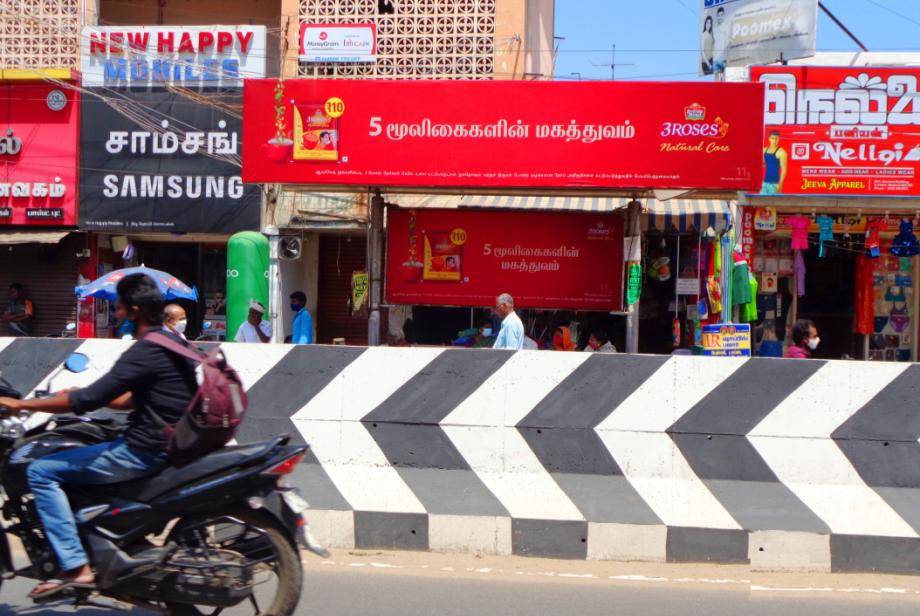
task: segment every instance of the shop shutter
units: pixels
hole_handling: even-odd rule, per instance
[[[366,238],[362,236],[325,235],[320,237],[319,258],[319,279],[317,305],[317,342],[324,344],[331,344],[334,338],[344,338],[348,345],[367,345],[368,316],[362,314],[354,317],[350,316],[348,302],[351,292],[351,278],[354,271],[366,270]]]
[[[76,299],[74,291],[78,278],[78,268],[76,252],[85,246],[85,236],[72,233],[57,244],[21,244],[0,246],[0,305],[5,307],[9,284],[20,281],[25,287],[29,298],[34,303],[35,315],[32,332],[36,336],[60,335],[67,323],[76,320]],[[0,326],[0,336],[6,335],[5,329]]]

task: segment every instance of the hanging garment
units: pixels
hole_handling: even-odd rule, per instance
[[[751,302],[754,298],[751,296],[749,278],[750,274],[750,270],[747,260],[737,251],[733,251],[732,291],[731,296],[733,305],[745,305]]]
[[[752,300],[742,306],[741,311],[740,318],[742,322],[751,323],[758,320],[758,310],[757,306],[758,288],[758,283],[756,278],[753,274],[749,274],[749,279],[748,284]]]
[[[855,312],[854,316],[855,324],[854,328],[857,333],[865,335],[873,334],[874,328],[874,316],[875,312],[873,263],[867,256],[859,255],[856,260],[855,293]]]
[[[893,240],[890,252],[894,255],[900,257],[911,257],[920,254],[920,243],[913,232],[913,222],[909,219],[901,219],[899,233]]]
[[[892,286],[887,289],[885,296],[885,300],[891,302],[897,302],[902,303],[906,301],[905,293],[902,287],[896,286]]]
[[[800,215],[796,215],[786,219],[792,230],[792,239],[791,246],[793,250],[808,250],[808,230],[811,222],[808,217]]]
[[[794,265],[797,284],[797,293],[799,297],[803,297],[805,294],[805,286],[806,268],[801,250],[795,250],[795,265]]]
[[[902,304],[901,308],[893,307],[891,311],[889,321],[895,332],[899,334],[905,331],[908,327],[910,323],[910,320],[908,308],[906,304]]]
[[[865,243],[866,254],[871,257],[876,258],[880,256],[880,242],[879,235],[883,225],[883,219],[877,218],[871,220],[867,223]]]
[[[722,311],[722,292],[719,280],[719,271],[721,267],[721,250],[719,242],[714,242],[711,248],[711,254],[709,260],[709,267],[706,284],[707,293],[709,301],[709,318],[710,322],[717,322]]]
[[[833,241],[833,220],[830,216],[822,215],[817,217],[817,220],[819,228],[819,257],[825,257],[825,242],[829,241]]]

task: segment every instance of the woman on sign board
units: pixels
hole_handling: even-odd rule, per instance
[[[713,62],[715,42],[713,31],[713,19],[710,15],[705,18],[701,39],[701,61],[703,74],[713,74]]]

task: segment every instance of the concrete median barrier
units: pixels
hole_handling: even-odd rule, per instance
[[[250,408],[238,440],[253,441],[286,431],[311,445],[311,453],[292,478],[311,504],[310,522],[318,539],[334,548],[440,550],[590,559],[748,563],[754,569],[913,572],[920,569],[920,366],[911,364],[471,350],[226,344],[223,348],[249,388]],[[109,367],[127,343],[118,341],[0,340],[0,371],[18,387],[31,391],[74,349],[91,356],[91,372],[61,376],[54,387],[83,386]]]

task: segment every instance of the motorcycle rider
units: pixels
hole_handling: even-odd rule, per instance
[[[142,274],[131,274],[117,284],[116,314],[120,321],[127,322],[139,341],[122,354],[108,373],[86,388],[59,393],[50,398],[25,400],[0,398],[0,406],[15,411],[81,414],[103,407],[130,411],[125,432],[113,441],[52,454],[31,463],[26,474],[46,535],[57,556],[61,573],[59,578],[41,583],[29,595],[33,598],[46,598],[68,588],[92,588],[94,575],[78,533],[75,520],[62,484],[85,485],[115,484],[156,474],[167,465],[166,438],[148,408],[169,424],[178,422],[197,390],[194,363],[142,338],[149,331],[159,331],[185,345],[185,341],[174,333],[163,331],[164,299],[153,280]]]

